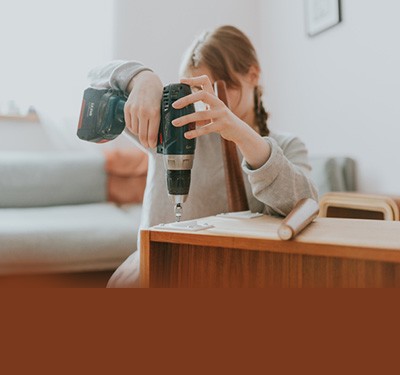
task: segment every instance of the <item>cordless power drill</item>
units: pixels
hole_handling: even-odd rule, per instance
[[[189,140],[184,137],[184,133],[195,128],[194,122],[181,128],[172,125],[173,120],[182,116],[195,112],[193,104],[179,110],[173,108],[172,104],[177,100],[191,93],[190,86],[183,84],[170,84],[164,88],[161,103],[161,117],[158,137],[157,152],[163,155],[164,164],[166,171],[166,175],[168,194],[174,203],[176,220],[180,221],[182,214],[182,204],[186,201],[189,191],[195,148],[195,139]],[[84,93],[77,134],[80,139],[98,143],[103,143],[114,139],[120,135],[125,128],[124,107],[127,97],[122,93],[115,90],[87,88]]]

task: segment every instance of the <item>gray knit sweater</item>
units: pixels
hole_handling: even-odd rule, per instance
[[[310,167],[305,146],[298,138],[288,135],[271,133],[269,137],[263,139],[270,144],[272,152],[269,160],[258,169],[252,170],[243,159],[242,166],[250,209],[254,212],[261,212],[274,215],[287,215],[291,210],[297,201],[303,198],[312,198],[317,199],[317,191],[309,177]],[[183,213],[182,220],[190,220],[219,214],[228,211],[221,143],[221,138],[219,134],[209,134],[197,138],[196,150],[189,196],[183,207]],[[149,166],[147,184],[144,199],[141,227],[145,228],[162,223],[169,223],[175,220],[173,204],[168,197],[162,156],[156,153],[155,149],[149,149]],[[92,88],[111,88],[125,91],[129,82],[135,75],[144,70],[149,70],[140,63],[132,61],[114,61],[92,70],[88,75]]]

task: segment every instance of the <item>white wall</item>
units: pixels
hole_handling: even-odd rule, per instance
[[[233,24],[242,28],[258,45],[260,36],[258,18],[259,0],[205,0],[201,2],[194,0],[172,0],[163,2],[158,0],[64,0],[60,1],[42,0],[2,0],[0,29],[1,41],[0,80],[0,111],[6,107],[8,101],[13,100],[25,111],[29,105],[34,105],[42,116],[44,126],[58,143],[57,147],[83,147],[83,143],[75,135],[83,91],[87,84],[86,76],[89,69],[113,58],[138,59],[155,69],[166,83],[178,80],[178,68],[181,56],[196,34],[207,28],[225,24]],[[9,139],[9,148],[21,148],[21,138],[25,135],[15,127],[16,131],[2,133],[2,137]],[[37,143],[42,133],[30,139]]]
[[[270,127],[277,131],[288,131],[299,135],[306,143],[313,155],[348,155],[357,159],[359,166],[359,184],[362,191],[400,194],[400,154],[398,150],[400,107],[400,50],[399,46],[400,26],[400,2],[396,0],[342,0],[344,21],[339,25],[311,39],[305,33],[303,0],[172,0],[162,2],[158,0],[71,0],[65,1],[35,0],[10,0],[2,2],[0,27],[1,43],[0,76],[0,105],[13,98],[24,106],[32,104],[58,121],[70,116],[68,131],[76,138],[70,130],[75,128],[88,69],[111,58],[138,59],[157,70],[165,83],[177,80],[179,62],[184,51],[195,35],[205,29],[224,24],[235,24],[250,36],[260,53],[266,91],[266,103],[271,115]]]
[[[225,24],[232,24],[239,27],[250,36],[256,46],[260,46],[258,16],[259,0],[170,0],[166,1],[154,0],[141,1],[137,0],[115,0],[115,22],[114,47],[114,58],[127,59],[136,59],[153,68],[165,83],[173,82],[178,80],[178,70],[181,58],[185,50],[191,43],[195,36],[204,30]]]
[[[283,0],[261,1],[261,25],[262,59],[264,63],[267,105],[271,115],[271,127],[278,131],[287,131],[300,135],[313,155],[348,155],[356,158],[359,165],[359,186],[362,191],[369,192],[400,194],[400,47],[400,2],[396,0],[342,0],[344,20],[341,24],[317,36],[310,38],[305,34],[303,1]]]
[[[61,1],[43,0],[2,0],[0,30],[1,39],[0,80],[0,102],[4,111],[9,100],[14,100],[23,110],[32,104],[41,112],[58,119],[68,116],[79,116],[80,104],[83,91],[87,83],[86,76],[89,69],[100,62],[111,59],[112,22],[113,0],[65,0]]]

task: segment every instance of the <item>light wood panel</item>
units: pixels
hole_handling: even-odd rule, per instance
[[[33,122],[39,122],[39,117],[37,113],[29,113],[25,115],[0,115],[0,122],[3,121],[14,121]]]

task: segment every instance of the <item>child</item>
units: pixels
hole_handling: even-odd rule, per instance
[[[197,138],[196,150],[189,196],[183,207],[183,221],[214,215],[228,211],[220,136],[236,143],[242,157],[242,166],[249,206],[252,211],[268,214],[286,216],[301,198],[317,198],[317,192],[309,177],[310,168],[304,144],[294,136],[272,133],[267,126],[267,115],[262,102],[262,91],[259,83],[261,70],[255,50],[249,39],[239,30],[232,26],[224,26],[204,34],[194,42],[183,59],[181,68],[182,82],[190,85],[194,93],[174,103],[174,108],[181,108],[191,103],[201,101],[206,104],[206,109],[176,120],[173,124],[180,127],[195,120],[197,128],[184,134],[188,138]],[[174,208],[168,197],[162,156],[155,152],[160,116],[160,105],[163,85],[157,75],[139,63],[116,61],[91,72],[92,86],[100,88],[109,87],[124,91],[129,95],[125,109],[125,118],[127,129],[139,138],[140,143],[149,150],[149,165],[146,190],[144,198],[141,228],[175,221]],[[138,251],[114,274],[109,286],[126,286],[136,280],[138,275]],[[215,80],[224,80],[227,85],[227,92],[230,110],[215,95],[212,87]],[[124,267],[129,270],[129,274],[123,272]]]

